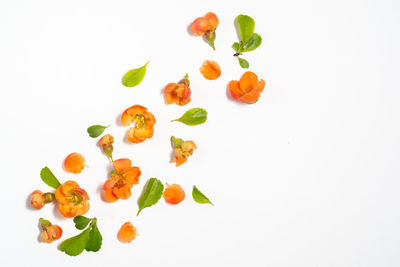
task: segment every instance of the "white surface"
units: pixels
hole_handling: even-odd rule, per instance
[[[2,191],[0,195],[2,206],[0,261],[1,266],[128,266],[386,266],[400,266],[399,193],[400,126],[399,33],[400,4],[396,1],[160,1],[14,1],[0,1],[0,91]],[[39,179],[39,170],[48,165],[60,180],[75,179],[91,195],[91,208],[87,216],[97,216],[104,241],[99,253],[84,253],[74,259],[57,250],[58,242],[50,245],[38,243],[38,217],[45,217],[64,228],[63,239],[76,234],[72,221],[59,217],[50,205],[37,212],[28,209],[25,202],[31,191],[50,189]],[[231,44],[237,40],[233,20],[240,13],[252,15],[256,22],[256,31],[263,36],[263,44],[258,50],[247,55],[252,70],[269,83],[256,105],[241,105],[226,98],[226,84],[233,79],[239,79],[243,71],[232,56]],[[87,127],[96,123],[113,125],[107,131],[116,137],[115,158],[130,157],[142,171],[141,184],[133,188],[133,198],[112,204],[101,201],[99,189],[107,177],[108,161],[85,131]],[[127,129],[117,124],[121,111],[133,104],[145,105],[157,118],[154,138],[135,146],[122,141]],[[163,181],[182,184],[187,194],[186,200],[179,206],[169,206],[163,201],[136,217],[138,196],[148,177],[157,177]],[[190,22],[208,11],[214,11],[220,19],[215,53],[201,39],[188,35],[187,28]],[[166,83],[180,80],[187,71],[191,75],[192,102],[184,107],[165,104],[161,92]],[[199,148],[186,164],[179,168],[169,163],[171,150],[169,139],[171,135],[194,140]],[[193,127],[169,122],[191,107],[205,107],[209,112],[209,119],[204,125]],[[84,154],[90,167],[77,176],[65,173],[61,167],[64,156],[74,151]],[[137,88],[124,88],[120,81],[125,71],[143,64],[150,59],[145,80]],[[197,70],[204,59],[213,59],[220,63],[223,75],[216,81],[206,81]],[[132,221],[141,235],[131,244],[121,244],[116,237],[117,231],[124,221]],[[193,203],[190,191],[194,183],[215,202],[215,207]]]

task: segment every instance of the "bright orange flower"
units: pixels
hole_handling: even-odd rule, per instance
[[[249,103],[253,103],[257,102],[259,97],[265,86],[265,82],[261,78],[259,81],[256,74],[249,71],[244,73],[239,81],[232,80],[228,86],[231,96],[236,100],[243,102]]]
[[[200,71],[201,73],[204,77],[205,78],[209,80],[214,80],[219,78],[221,74],[221,70],[219,65],[217,62],[210,60],[205,60],[200,68]]]
[[[194,20],[190,26],[190,28],[193,34],[199,36],[205,36],[205,38],[213,48],[215,50],[214,42],[216,37],[215,31],[219,23],[218,17],[212,12],[208,12],[204,17],[200,17]]]
[[[179,203],[185,199],[185,193],[183,189],[180,185],[176,184],[169,185],[167,182],[167,187],[164,191],[163,194],[165,201],[169,203],[174,205]]]
[[[75,181],[67,181],[56,189],[55,196],[59,203],[58,208],[61,214],[65,217],[69,218],[84,214],[88,211],[90,206],[89,203],[89,197],[85,190],[81,188]]]
[[[170,104],[175,103],[182,106],[187,104],[190,102],[191,90],[189,87],[190,86],[190,82],[188,78],[188,74],[186,74],[184,78],[185,79],[183,79],[177,83],[170,83],[165,87],[164,92],[165,99],[167,104]]]
[[[42,208],[46,203],[49,203],[53,201],[54,199],[54,194],[52,193],[44,193],[44,194],[40,191],[38,190],[36,190],[31,193],[30,202],[31,206],[36,209],[38,210]]]
[[[129,222],[127,222],[123,224],[118,233],[118,237],[121,242],[125,243],[129,243],[133,240],[135,239],[138,234],[136,228]]]
[[[105,182],[103,186],[105,200],[108,202],[114,202],[120,199],[128,199],[131,195],[131,189],[134,184],[138,184],[141,173],[140,169],[137,167],[131,167],[132,163],[130,159],[125,158],[123,159],[114,160],[113,165],[115,169],[112,173],[112,177]]]
[[[85,166],[85,159],[81,154],[77,153],[72,153],[68,155],[64,161],[64,167],[67,172],[76,173],[74,174],[80,173]]]
[[[142,106],[138,105],[134,105],[124,111],[121,118],[121,123],[125,126],[129,126],[134,122],[136,123],[135,127],[131,127],[128,132],[128,141],[135,143],[139,143],[144,141],[148,138],[152,138],[154,130],[154,125],[156,120],[152,113],[148,112],[146,108]]]
[[[62,235],[62,229],[57,225],[53,225],[47,220],[42,219],[44,218],[40,218],[40,225],[43,231],[42,232],[40,235],[40,238],[41,242],[51,243],[52,242],[59,239]]]
[[[176,166],[179,166],[186,162],[188,157],[192,155],[194,151],[194,149],[198,149],[193,141],[183,141],[182,139],[173,137],[172,136],[171,140],[174,147],[175,148],[174,153],[174,157],[172,161],[170,162],[176,162]]]

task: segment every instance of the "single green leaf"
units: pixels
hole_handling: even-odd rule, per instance
[[[240,46],[238,42],[235,42],[232,46],[233,49],[237,52],[239,52]]]
[[[245,43],[251,38],[254,32],[255,26],[255,21],[250,16],[244,15],[238,15],[238,17],[236,19],[239,29],[240,37],[242,42]]]
[[[75,224],[75,227],[80,230],[82,230],[93,220],[84,216],[75,216],[73,220]]]
[[[198,125],[204,123],[207,119],[207,112],[205,109],[201,108],[192,108],[184,113],[180,118],[173,120],[174,121],[179,121],[188,125]]]
[[[254,33],[250,39],[245,43],[244,44],[241,49],[241,52],[247,52],[252,51],[259,47],[261,45],[262,41],[262,40],[261,36],[256,33]]]
[[[177,148],[181,146],[183,144],[184,140],[180,138],[176,138],[173,136],[172,135],[171,140],[172,142],[174,147]]]
[[[141,83],[145,75],[146,71],[147,64],[150,62],[148,61],[145,65],[139,68],[133,69],[127,72],[124,76],[122,82],[124,86],[128,87],[132,87],[136,86]]]
[[[86,251],[90,251],[95,252],[99,251],[102,245],[102,236],[97,226],[97,223],[94,223],[91,229],[88,241],[86,247],[85,246]]]
[[[249,64],[248,61],[242,58],[237,57],[239,58],[238,59],[239,63],[242,68],[249,68]]]
[[[161,181],[156,178],[150,178],[147,183],[145,188],[138,202],[139,206],[139,210],[137,214],[138,216],[142,209],[143,209],[151,206],[157,203],[161,197],[163,192],[164,187]]]
[[[76,256],[82,253],[84,249],[85,249],[89,239],[90,235],[90,227],[87,228],[87,229],[80,233],[80,234],[65,240],[60,244],[60,250],[71,256]]]
[[[192,195],[193,199],[198,203],[203,204],[209,203],[207,204],[215,205],[200,191],[199,190],[195,185],[192,191]]]
[[[61,184],[48,167],[43,167],[40,173],[40,175],[41,179],[49,186],[55,189],[59,186],[61,185]]]
[[[99,136],[103,133],[105,129],[109,127],[111,125],[106,126],[98,125],[92,125],[94,126],[90,126],[87,130],[88,133],[90,137],[95,138]]]

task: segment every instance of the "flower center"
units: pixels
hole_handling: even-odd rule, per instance
[[[145,124],[145,119],[144,115],[140,114],[139,114],[135,116],[134,120],[136,123],[135,129],[136,128],[142,128]]]
[[[76,193],[72,193],[70,196],[66,197],[67,199],[75,205],[77,205],[82,202],[83,199],[81,195]]]

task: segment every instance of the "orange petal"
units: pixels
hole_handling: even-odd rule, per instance
[[[116,183],[118,182],[119,178],[118,176],[114,176],[114,177],[107,179],[103,186],[103,190],[107,190],[113,188]]]
[[[171,104],[175,102],[177,98],[176,91],[176,87],[179,85],[176,83],[170,83],[165,87],[164,92],[164,94],[165,100],[167,104]]]
[[[196,19],[192,22],[192,23],[190,27],[191,30],[194,35],[201,36],[205,34],[209,27],[209,23],[208,22],[205,18],[201,17]]]
[[[233,99],[239,100],[243,93],[241,89],[239,87],[239,82],[234,80],[232,80],[228,85],[229,91]]]
[[[137,231],[135,227],[129,222],[127,222],[123,224],[118,233],[118,238],[121,242],[126,243],[128,243],[135,239],[137,235]]]
[[[127,184],[126,185],[119,187],[115,187],[113,188],[113,192],[115,196],[121,199],[128,199],[131,195],[131,186]]]
[[[167,202],[174,205],[179,203],[185,199],[185,193],[181,186],[177,184],[173,184],[171,185],[167,184],[167,188],[165,189],[163,194],[164,198],[166,201]]]
[[[110,188],[104,191],[104,199],[108,202],[114,202],[118,200],[118,199],[113,193],[113,188]]]
[[[187,158],[185,157],[181,157],[183,158],[175,158],[176,165],[177,167],[181,165],[187,161]]]
[[[215,13],[211,12],[208,12],[204,17],[208,22],[209,26],[209,30],[213,31],[214,30],[216,29],[219,24],[219,22],[218,18]]]
[[[220,77],[221,71],[220,67],[217,62],[210,60],[205,60],[200,68],[200,71],[201,73],[204,77],[205,78],[209,80],[214,80]]]
[[[118,159],[113,162],[113,166],[114,166],[116,172],[118,173],[122,173],[127,170],[129,170],[132,164],[131,160],[127,158],[121,158],[123,159]]]
[[[239,82],[239,88],[242,90],[247,92],[253,89],[257,86],[258,82],[258,78],[256,74],[252,72],[248,71],[242,75],[242,76]]]
[[[83,156],[81,154],[77,153],[70,153],[72,154],[68,155],[64,161],[64,167],[67,172],[76,173],[74,174],[80,173],[85,166],[85,160]]]
[[[131,167],[125,174],[125,179],[128,184],[138,184],[141,173],[140,169],[137,167]]]

